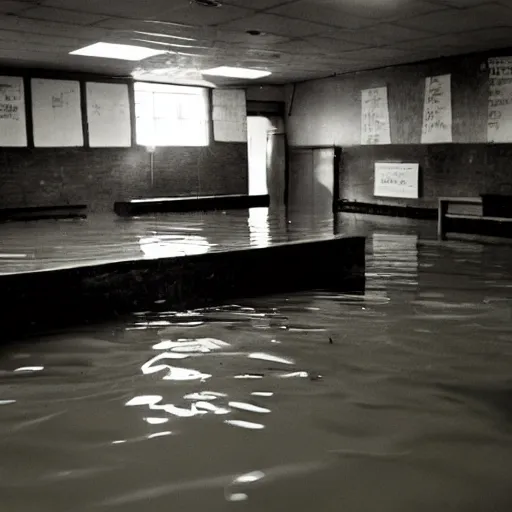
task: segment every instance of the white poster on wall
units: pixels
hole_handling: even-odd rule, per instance
[[[488,60],[489,72],[488,124],[487,135],[489,142],[494,142],[499,143],[512,141],[512,57],[495,57]]]
[[[247,118],[246,95],[245,90],[241,89],[214,89],[212,94],[213,98],[212,114],[213,124],[214,140],[224,142],[247,142]]]
[[[366,89],[361,91],[361,144],[366,145],[385,145],[391,143],[388,103],[387,91],[387,87],[382,87],[378,88]]]
[[[452,116],[451,93],[451,76],[450,74],[435,76],[425,78],[425,88],[421,142],[422,144],[435,143],[448,143],[452,142]]]
[[[32,108],[34,132],[34,141],[35,147],[76,147],[84,145],[80,92],[80,86],[79,81],[40,79],[31,79],[32,97]]]
[[[9,147],[22,147],[27,146],[27,138],[24,91],[23,80],[21,77],[6,76],[0,76],[0,146]]]
[[[374,196],[405,198],[419,198],[419,163],[379,163],[375,162],[374,185]]]
[[[124,84],[116,84],[90,82],[86,83],[87,115],[90,147],[127,147],[131,146],[131,126],[130,107],[128,85]]]

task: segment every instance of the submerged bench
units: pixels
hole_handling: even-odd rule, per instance
[[[0,209],[0,221],[25,221],[32,220],[55,219],[86,218],[87,205],[83,205],[67,205],[45,206],[14,208]]]
[[[214,196],[178,197],[144,198],[140,199],[133,199],[125,201],[119,201],[114,203],[114,212],[118,215],[124,217],[155,213],[180,212],[203,211],[237,209],[244,209],[269,206],[269,195],[216,195]]]
[[[453,232],[512,238],[512,217],[487,215],[490,210],[481,197],[439,197],[438,216],[438,237],[445,240],[447,232]]]
[[[3,342],[46,330],[111,319],[135,311],[181,310],[261,295],[315,289],[343,292],[363,293],[365,280],[365,239],[361,237],[336,237],[331,239],[285,243],[262,248],[237,249],[185,256],[144,259],[78,266],[59,269],[0,275],[0,288],[4,304],[0,311],[0,322]]]

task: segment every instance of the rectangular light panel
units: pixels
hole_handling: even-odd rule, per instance
[[[139,61],[149,57],[165,53],[163,50],[157,50],[145,47],[130,45],[107,43],[100,42],[71,52],[69,54],[76,55],[124,60],[133,61]]]

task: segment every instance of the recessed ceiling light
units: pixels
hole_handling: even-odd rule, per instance
[[[255,79],[264,77],[269,76],[271,72],[262,70],[242,68],[225,66],[214,68],[202,71],[202,74],[210,75],[215,76],[220,76],[233,78],[250,79]]]
[[[100,42],[71,52],[69,54],[76,55],[105,58],[134,61],[139,61],[149,57],[165,53],[163,50],[157,50],[145,47],[120,44],[104,43]]]

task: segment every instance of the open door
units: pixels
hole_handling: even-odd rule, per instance
[[[249,195],[269,195],[271,206],[284,206],[286,181],[285,177],[286,161],[286,143],[284,131],[284,122],[282,118],[277,116],[248,116],[248,152],[249,174]]]

